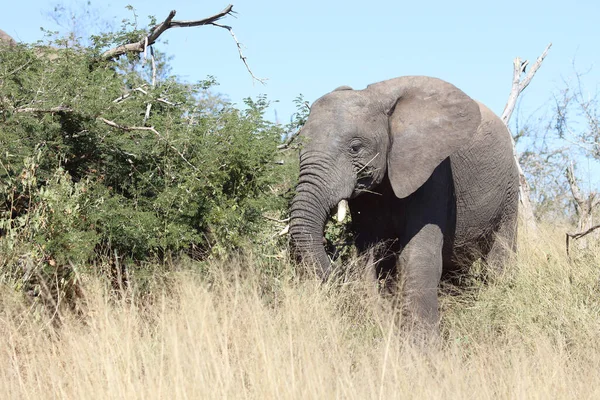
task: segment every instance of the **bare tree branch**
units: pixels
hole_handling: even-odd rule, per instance
[[[568,256],[569,254],[569,244],[570,238],[576,240],[587,235],[592,232],[599,228],[600,228],[600,224],[597,224],[582,232],[572,233],[566,233],[566,252]]]
[[[585,196],[580,189],[575,177],[573,160],[571,161],[567,167],[565,173],[574,202],[575,209],[577,216],[577,229],[582,230],[593,225],[593,214],[594,208],[598,205],[597,192],[592,192]],[[584,240],[584,246],[587,244]],[[582,236],[578,236],[577,239]]]
[[[576,203],[577,212],[580,216],[582,214],[585,204],[585,200],[581,193],[578,185],[575,178],[573,161],[571,161],[566,170],[566,178],[573,197]]]
[[[271,221],[279,223],[285,223],[289,222],[291,218],[279,219],[278,219],[264,215],[263,214],[263,218],[264,218]]]
[[[151,46],[150,50],[151,58],[152,76],[152,80],[151,84],[153,90],[154,89],[156,85],[156,66],[153,48]],[[151,106],[152,108],[152,102],[148,102],[146,109],[144,118],[143,123],[145,125],[150,116]]]
[[[511,92],[501,118],[506,125],[508,124],[513,112],[519,95],[528,86],[536,72],[540,67],[548,52],[552,45],[550,42],[539,58],[536,61],[532,67],[521,81],[521,76],[525,71],[529,63],[527,60],[523,61],[518,57],[513,61],[514,70],[513,68],[513,78]]]
[[[231,26],[223,25],[212,22],[211,25],[212,25],[226,29],[229,31],[232,37],[236,44],[240,58],[243,62],[246,67],[247,70],[254,80],[255,80],[264,85],[266,81],[266,79],[256,77],[251,70],[247,62],[247,58],[243,55],[241,45],[237,39],[235,35]]]
[[[139,92],[145,95],[149,95],[147,91],[142,88],[146,85],[140,87],[132,89],[128,92],[119,97],[114,100],[113,99],[113,103],[120,103],[129,98],[130,98],[134,91],[135,92]],[[158,98],[154,100],[156,101],[170,106],[177,106],[178,104],[179,103],[174,103],[164,98]]]
[[[56,106],[58,107],[53,107],[45,109],[46,108],[25,107],[13,109],[15,113],[50,113],[69,112],[73,112],[73,109],[63,106]]]
[[[145,51],[146,47],[154,44],[161,34],[170,28],[177,27],[189,27],[207,25],[215,22],[228,15],[233,14],[233,5],[230,4],[222,11],[212,16],[200,20],[186,21],[173,21],[176,11],[172,10],[164,21],[153,28],[149,35],[137,42],[127,44],[115,47],[104,52],[101,57],[104,59],[109,60],[120,56],[129,52],[134,52],[141,53]]]
[[[207,25],[211,25],[226,29],[229,31],[236,44],[240,58],[253,79],[265,85],[265,79],[256,77],[250,68],[246,58],[243,54],[241,46],[235,35],[231,26],[216,23],[225,16],[234,14],[233,5],[230,4],[220,12],[212,16],[200,20],[182,21],[173,20],[177,11],[172,10],[164,21],[160,24],[154,27],[148,35],[139,41],[118,46],[104,52],[100,57],[106,60],[111,60],[129,52],[141,53],[146,52],[147,47],[153,45],[162,33],[171,28],[190,27]]]
[[[524,89],[528,86],[536,72],[540,67],[552,44],[550,43],[526,75],[522,81],[520,76],[525,72],[529,62],[523,61],[518,57],[513,61],[513,77],[511,91],[506,105],[501,117],[508,130],[513,149],[513,156],[518,169],[519,179],[519,191],[521,207],[521,215],[524,217],[525,223],[534,233],[538,230],[530,201],[530,192],[528,183],[521,166],[519,162],[519,158],[516,149],[516,143],[510,131],[509,122],[515,107],[518,97]]]
[[[133,93],[133,92],[138,91],[142,93],[147,95],[147,91],[146,91],[143,89],[142,88],[147,85],[143,85],[143,86],[136,88],[132,89],[126,93],[113,100],[113,103],[119,103],[125,100],[130,97]]]
[[[289,136],[285,143],[282,144],[277,146],[278,151],[279,150],[282,150],[287,149],[296,138],[297,138],[301,131],[301,128],[298,128],[293,134]]]

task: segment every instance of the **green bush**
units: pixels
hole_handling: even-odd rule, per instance
[[[69,39],[49,42],[53,47],[39,45],[0,49],[0,249],[0,267],[19,276],[19,255],[30,254],[41,268],[57,265],[87,265],[115,253],[132,264],[153,260],[164,260],[183,253],[196,257],[222,256],[248,243],[263,244],[273,237],[274,227],[265,223],[264,214],[276,217],[284,216],[295,178],[295,164],[280,165],[274,162],[284,129],[263,118],[269,103],[266,98],[246,99],[244,109],[238,109],[210,92],[216,83],[213,78],[192,85],[168,74],[168,58],[156,51],[156,81],[152,83],[151,62],[136,55],[125,56],[114,62],[102,61],[99,57],[103,49],[120,42],[127,33],[125,29],[117,33],[95,36],[89,49]]]

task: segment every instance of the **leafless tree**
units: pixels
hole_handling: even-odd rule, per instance
[[[554,117],[549,127],[554,131],[556,139],[567,145],[569,160],[564,172],[571,194],[571,202],[575,211],[575,222],[578,232],[566,235],[576,239],[587,237],[579,241],[579,247],[587,247],[589,238],[598,239],[598,233],[594,228],[596,223],[595,219],[600,201],[596,187],[600,182],[593,180],[591,172],[587,179],[587,189],[584,189],[583,184],[586,180],[577,176],[577,166],[588,164],[591,171],[600,169],[600,111],[597,90],[593,91],[586,90],[583,80],[584,74],[576,72],[571,80],[564,80],[564,88],[554,98]]]
[[[507,103],[503,112],[501,118],[510,131],[509,123],[517,102],[518,97],[530,83],[533,77],[541,65],[552,45],[550,42],[528,72],[525,71],[530,61],[520,59],[520,57],[515,58],[513,62],[513,77],[511,89]],[[530,192],[529,185],[519,161],[519,157],[516,148],[515,141],[511,133],[511,140],[513,145],[515,162],[518,168],[519,174],[520,212],[526,227],[533,232],[537,232],[537,226],[530,200]]]

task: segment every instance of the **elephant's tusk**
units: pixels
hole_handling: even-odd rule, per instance
[[[278,236],[282,236],[288,233],[289,231],[290,226],[289,224],[285,226],[278,234]]]
[[[348,209],[348,204],[347,200],[342,200],[338,203],[337,214],[337,221],[340,223],[344,220]]]

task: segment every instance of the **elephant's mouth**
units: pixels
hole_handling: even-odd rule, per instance
[[[367,193],[372,192],[372,189],[378,184],[373,176],[364,176],[358,178],[352,194],[350,198],[355,198],[363,193]]]
[[[379,184],[380,179],[378,179],[380,173],[380,169],[371,164],[372,159],[371,161],[362,167],[357,173],[356,179],[356,183],[351,198],[354,198],[361,194],[366,192],[370,192],[373,188]]]

